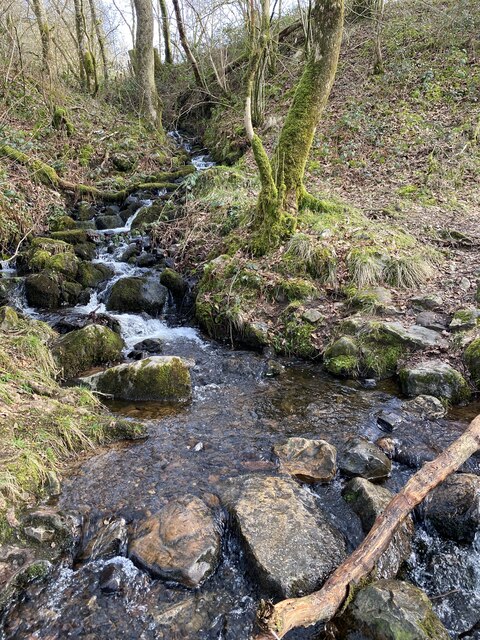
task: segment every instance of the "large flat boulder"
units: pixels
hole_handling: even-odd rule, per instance
[[[255,576],[281,596],[292,597],[309,593],[320,587],[328,576],[345,558],[345,542],[343,536],[329,521],[326,515],[318,506],[312,495],[288,478],[252,475],[231,480],[224,490],[223,499],[234,517],[254,568]]]
[[[211,510],[198,496],[186,495],[172,500],[158,513],[141,522],[129,546],[129,555],[133,562],[145,569],[153,576],[178,582],[188,587],[197,587],[211,575],[216,567],[220,553],[221,539]]]
[[[94,375],[82,378],[82,382],[91,388],[119,399],[138,401],[185,402],[191,398],[191,383],[188,363],[176,356],[153,356],[137,362],[121,364]]]
[[[410,327],[404,327],[400,322],[382,322],[381,328],[385,334],[408,347],[420,349],[435,348],[448,349],[448,343],[445,339],[441,337],[437,331],[418,325],[414,325]]]
[[[399,373],[400,382],[403,393],[408,396],[429,395],[448,401],[454,404],[467,400],[471,395],[469,387],[463,376],[455,369],[445,362],[436,360],[422,362],[409,367],[403,368]]]

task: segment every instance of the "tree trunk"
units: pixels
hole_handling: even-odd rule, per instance
[[[162,22],[163,41],[164,45],[165,61],[168,64],[173,64],[173,59],[171,45],[169,20],[167,8],[165,0],[158,0],[159,5],[161,14]]]
[[[343,0],[316,0],[311,12],[311,39],[307,61],[281,132],[273,163],[274,173],[277,177],[277,187],[282,194],[281,206],[295,214],[305,192],[303,184],[305,169],[317,125],[327,102],[337,69],[343,30],[344,5]]]
[[[155,82],[155,72],[153,43],[154,31],[154,21],[152,0],[134,0],[137,22],[134,62],[134,68],[140,94],[140,103],[142,112],[150,123],[163,135],[163,130],[161,120],[161,102],[158,95]]]
[[[82,88],[87,88],[87,75],[85,69],[85,58],[86,54],[85,39],[85,35],[83,25],[83,13],[82,0],[74,0],[75,18],[76,40],[77,50],[79,62],[79,70],[80,80]]]
[[[335,571],[320,590],[304,597],[284,600],[273,606],[266,606],[258,615],[266,630],[265,634],[257,635],[257,640],[284,637],[292,628],[305,627],[332,619],[345,600],[371,572],[374,568],[377,561],[387,548],[395,532],[413,509],[426,497],[429,492],[456,470],[472,455],[480,448],[480,416],[477,416],[470,424],[466,431],[432,462],[428,462],[411,478],[400,492],[394,496],[383,512],[376,520],[368,535],[360,545]]]
[[[103,75],[105,83],[108,83],[108,64],[106,52],[105,37],[103,31],[101,22],[98,18],[95,4],[95,0],[89,0],[90,11],[91,13],[91,17],[94,27],[99,47],[103,70]]]
[[[40,34],[42,51],[42,61],[44,70],[50,79],[52,78],[52,70],[51,66],[52,60],[50,30],[47,19],[44,6],[42,0],[32,0],[32,4],[39,30]]]
[[[208,92],[200,71],[198,63],[189,45],[187,37],[180,6],[178,0],[172,0],[174,8],[180,40],[186,56],[192,68],[197,86],[201,89]]]

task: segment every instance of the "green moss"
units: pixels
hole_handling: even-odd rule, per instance
[[[473,381],[477,388],[480,388],[480,338],[477,338],[467,347],[464,353],[464,359],[469,371]]]
[[[94,153],[94,149],[92,145],[88,144],[84,146],[79,150],[79,162],[80,166],[84,167],[88,167],[90,163],[92,157]]]
[[[79,330],[73,331],[58,339],[52,348],[53,353],[64,378],[71,378],[83,371],[98,365],[118,361],[121,357],[123,346],[123,341],[119,335],[107,327],[99,325],[89,325]]]
[[[355,355],[337,356],[326,361],[325,365],[328,371],[334,375],[344,377],[357,377],[359,373],[359,360]]]
[[[282,330],[278,332],[273,341],[274,347],[277,353],[292,356],[297,356],[301,358],[310,359],[314,358],[318,356],[318,350],[315,346],[312,340],[314,333],[314,328],[310,323],[304,322],[299,318],[292,316],[285,324]]]
[[[288,280],[281,280],[273,285],[272,290],[273,297],[277,300],[282,301],[286,300],[290,302],[295,300],[299,300],[301,301],[317,297],[318,293],[316,286],[310,281],[297,278],[292,278]]]
[[[50,227],[51,231],[60,231],[65,230],[72,229],[76,227],[76,223],[70,216],[66,215],[61,216],[56,218],[50,223]]]
[[[174,296],[178,297],[182,297],[185,293],[187,287],[185,282],[182,276],[177,272],[169,268],[165,268],[162,272],[160,276],[160,280],[161,284],[167,287],[171,291]]]
[[[83,261],[79,263],[78,268],[77,281],[84,287],[97,287],[102,282],[110,278],[113,274],[112,270],[104,264],[93,264],[90,262]]]
[[[60,240],[66,243],[71,245],[75,245],[85,243],[89,240],[86,231],[79,229],[69,229],[71,230],[56,231],[51,234],[53,240]]]

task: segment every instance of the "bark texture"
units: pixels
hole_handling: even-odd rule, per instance
[[[50,79],[52,76],[52,67],[51,69],[52,59],[51,44],[50,31],[44,6],[42,0],[32,0],[32,4],[40,34],[42,51],[42,59],[44,70]]]
[[[152,0],[134,0],[137,23],[135,46],[134,64],[134,68],[139,90],[141,110],[150,123],[163,134],[161,119],[161,103],[156,89],[153,41],[154,35],[154,21]]]
[[[297,627],[305,627],[332,619],[338,610],[350,595],[374,569],[377,561],[387,548],[395,532],[414,508],[440,483],[459,468],[464,462],[480,448],[480,416],[477,416],[470,424],[466,431],[432,462],[428,462],[411,478],[400,492],[394,496],[383,512],[376,520],[368,535],[355,551],[336,570],[320,590],[304,597],[284,600],[273,606],[267,604],[259,614],[260,620],[266,632],[258,636],[256,640],[264,640],[283,637],[291,630]]]
[[[206,86],[201,74],[198,63],[189,45],[187,37],[180,6],[178,0],[172,0],[175,13],[180,40],[186,56],[192,68],[197,86],[203,90],[206,90]]]
[[[162,28],[165,59],[166,64],[172,64],[173,60],[171,44],[170,35],[170,29],[168,13],[166,4],[166,0],[158,0],[158,2],[161,14]]]

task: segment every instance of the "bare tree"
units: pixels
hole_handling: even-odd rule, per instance
[[[181,45],[190,64],[194,75],[197,86],[203,90],[207,91],[206,85],[201,73],[198,63],[189,45],[181,10],[178,0],[172,0],[174,8]]]
[[[50,29],[46,15],[45,8],[43,4],[43,0],[32,0],[32,5],[38,26],[41,42],[43,68],[51,81],[52,75],[52,55],[51,46]]]
[[[148,121],[163,135],[163,129],[161,119],[162,113],[161,102],[157,92],[155,81],[155,69],[153,44],[154,32],[154,21],[152,0],[134,0],[137,23],[133,64],[140,93],[140,103],[141,109]]]
[[[170,34],[170,29],[169,18],[166,4],[166,0],[158,0],[159,7],[161,16],[163,40],[165,57],[165,62],[172,65],[173,61]]]

